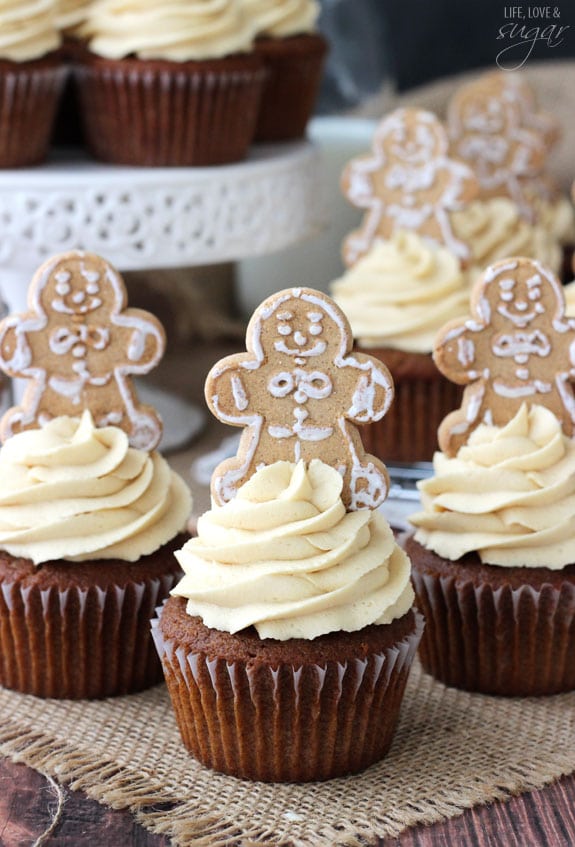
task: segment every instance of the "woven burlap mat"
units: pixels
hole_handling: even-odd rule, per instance
[[[0,752],[14,760],[24,762],[110,806],[131,809],[137,820],[151,831],[170,836],[176,845],[203,845],[207,847],[268,845],[302,847],[366,845],[379,836],[396,835],[409,826],[451,817],[476,804],[539,787],[575,769],[575,693],[540,699],[509,700],[460,692],[433,681],[416,665],[411,674],[394,743],[387,759],[360,775],[323,783],[300,785],[275,785],[245,782],[216,774],[200,766],[183,750],[164,685],[138,695],[93,702],[46,701],[0,689]]]

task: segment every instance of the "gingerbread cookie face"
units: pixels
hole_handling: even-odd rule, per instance
[[[564,296],[558,279],[534,260],[516,258],[501,261],[489,267],[474,287],[471,301],[472,315],[470,320],[451,322],[437,336],[433,357],[439,369],[453,382],[466,385],[461,408],[446,417],[439,428],[439,446],[446,454],[453,455],[468,439],[471,432],[482,422],[503,426],[513,418],[523,403],[543,405],[552,411],[561,422],[565,433],[571,437],[575,428],[575,397],[571,382],[575,377],[575,319],[566,318]]]
[[[353,159],[342,174],[342,189],[345,195],[354,205],[368,210],[360,229],[351,233],[343,243],[343,259],[349,267],[367,252],[376,239],[386,239],[399,230],[415,231],[434,242],[446,247],[464,263],[470,256],[469,247],[454,236],[450,221],[450,214],[461,208],[476,195],[478,188],[475,177],[468,166],[449,157],[447,135],[442,125],[432,113],[416,109],[399,109],[384,119],[376,130],[370,155]]]
[[[78,416],[88,407],[97,426],[116,425],[127,431],[132,445],[141,449],[152,449],[160,440],[162,429],[160,419],[154,410],[138,403],[130,376],[146,373],[159,362],[165,348],[165,336],[161,324],[151,315],[140,310],[126,308],[126,290],[122,279],[111,265],[95,254],[74,251],[56,256],[44,263],[35,274],[28,293],[30,312],[5,318],[0,324],[0,367],[10,376],[28,379],[28,383],[21,406],[10,408],[0,423],[0,436],[3,440],[20,431],[41,426],[58,415]]]
[[[392,379],[386,367],[370,356],[351,352],[352,334],[345,315],[328,296],[312,289],[294,288],[274,294],[257,308],[249,324],[246,337],[247,352],[226,357],[213,367],[206,380],[205,395],[209,407],[217,418],[228,424],[245,427],[236,456],[221,463],[212,476],[212,496],[219,505],[233,498],[237,490],[260,466],[283,460],[294,462],[319,458],[339,471],[344,479],[343,499],[349,509],[376,508],[387,496],[388,478],[385,467],[378,459],[365,453],[356,425],[378,420],[386,413],[393,396]]]
[[[532,223],[536,220],[536,196],[533,183],[543,171],[549,147],[556,143],[559,136],[557,125],[546,113],[537,111],[533,92],[522,78],[505,72],[491,72],[460,88],[453,97],[448,107],[447,124],[452,152],[473,168],[479,182],[481,198],[508,197],[516,203],[523,217]]]

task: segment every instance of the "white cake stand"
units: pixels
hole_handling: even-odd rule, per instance
[[[294,143],[254,146],[246,161],[231,165],[201,168],[143,168],[98,164],[79,151],[59,151],[46,163],[36,168],[0,171],[0,289],[9,312],[25,312],[27,288],[34,270],[50,255],[72,249],[84,249],[101,254],[122,271],[148,270],[212,264],[272,253],[318,233],[325,226],[326,214],[322,199],[319,148],[307,141]],[[163,415],[165,427],[162,449],[167,450],[182,446],[201,430],[204,415],[195,406],[139,383],[141,399],[156,406]],[[16,398],[22,395],[22,380],[14,380],[13,391]]]

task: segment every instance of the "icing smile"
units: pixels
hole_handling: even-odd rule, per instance
[[[295,348],[288,347],[285,341],[282,339],[275,342],[274,346],[277,351],[291,356],[306,357],[310,357],[322,355],[326,349],[326,343],[323,341],[317,341],[312,347],[307,350],[303,350],[299,347]]]

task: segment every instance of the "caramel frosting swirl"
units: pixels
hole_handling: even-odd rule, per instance
[[[56,22],[56,13],[54,0],[0,0],[0,59],[22,62],[38,59],[59,48],[62,41]]]
[[[81,28],[86,19],[93,0],[58,0],[57,5],[57,24],[60,30],[69,35],[81,34]]]
[[[233,633],[254,625],[260,636],[283,640],[294,638],[311,639],[331,631],[355,631],[371,624],[386,624],[406,613],[413,603],[409,560],[395,541],[391,529],[381,514],[370,510],[347,512],[341,499],[342,479],[337,471],[317,459],[308,463],[276,462],[257,471],[232,500],[205,513],[198,521],[198,536],[191,539],[175,554],[185,574],[172,593],[187,598],[187,613],[200,616],[208,627]]]
[[[3,481],[0,491],[0,548],[15,556],[29,558],[36,564],[56,559],[75,561],[116,558],[131,562],[156,550],[183,529],[191,509],[191,497],[187,486],[160,455],[131,448],[124,430],[112,426],[96,428],[87,410],[81,418],[57,417],[40,429],[27,430],[8,439],[0,452],[0,475]]]
[[[575,442],[563,433],[560,423],[551,411],[541,406],[523,406],[504,428],[482,424],[471,434],[468,444],[461,447],[454,459],[437,452],[434,458],[434,476],[419,483],[423,510],[409,518],[416,529],[415,538],[427,548],[450,560],[456,560],[467,552],[476,551],[484,563],[502,566],[544,567],[558,569],[575,562]]]
[[[467,316],[469,312],[469,291],[466,277],[462,272],[457,258],[445,248],[428,243],[417,233],[399,230],[389,241],[380,241],[339,279],[333,282],[331,288],[332,296],[349,319],[354,337],[365,347],[385,346],[410,352],[431,353],[436,333],[448,320]]]
[[[484,201],[477,201],[452,214],[451,221],[455,235],[469,246],[471,253],[471,265],[476,266],[469,271],[471,284],[478,274],[497,260],[511,256],[523,256],[536,259],[555,272],[559,271],[561,264],[561,249],[557,238],[553,233],[541,225],[531,225],[521,217],[519,210],[513,202],[506,198],[495,198]]]
[[[248,52],[253,48],[254,27],[243,13],[237,0],[170,0],[160,3],[155,0],[97,0],[90,12],[86,23],[82,28],[82,34],[90,39],[89,46],[92,52],[109,59],[118,59],[132,55],[145,59],[161,59],[179,62],[217,58],[240,52]]]
[[[314,0],[240,0],[241,5],[249,19],[254,23],[256,34],[275,37],[285,37],[293,35],[314,32],[320,9],[319,3]]]

